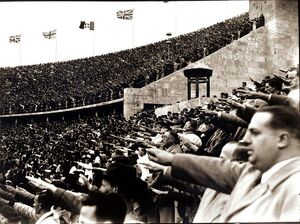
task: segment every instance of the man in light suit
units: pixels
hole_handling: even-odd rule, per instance
[[[170,172],[173,177],[199,184],[230,195],[217,222],[249,222],[300,221],[300,130],[299,126],[300,122],[300,114],[291,108],[283,106],[273,106],[257,111],[252,118],[245,135],[241,142],[243,149],[248,155],[248,162],[241,164],[220,158],[216,158],[183,154],[170,154],[164,151],[152,149],[147,150],[151,160],[166,165],[172,165],[165,172]]]

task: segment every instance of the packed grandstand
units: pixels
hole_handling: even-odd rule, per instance
[[[2,125],[0,133],[0,205],[1,223],[45,223],[46,219],[53,216],[54,223],[78,223],[81,219],[84,206],[98,205],[91,198],[99,192],[105,192],[105,180],[110,181],[110,185],[116,185],[125,202],[126,208],[120,219],[107,218],[98,220],[131,223],[184,223],[208,221],[214,221],[215,216],[207,219],[196,219],[199,202],[205,198],[206,186],[197,183],[166,177],[166,170],[156,163],[150,163],[147,154],[148,149],[158,148],[173,154],[182,153],[197,156],[220,157],[224,148],[237,143],[242,140],[255,113],[260,110],[275,105],[281,105],[294,110],[299,110],[299,68],[292,67],[283,72],[282,76],[266,74],[264,80],[254,80],[251,87],[244,84],[237,88],[210,99],[207,103],[193,108],[186,108],[179,112],[169,112],[165,115],[157,116],[153,110],[144,110],[127,119],[117,111],[99,116],[92,116],[70,120],[33,122],[15,125]],[[22,114],[65,109],[109,101],[123,97],[123,89],[130,87],[142,87],[160,79],[220,49],[252,31],[254,22],[249,19],[250,14],[246,13],[209,27],[171,39],[174,45],[170,58],[163,41],[132,49],[98,56],[62,62],[25,66],[0,68],[1,89],[0,110],[2,115]],[[237,161],[246,162],[249,155],[241,154]],[[261,16],[257,21],[257,27],[265,25]],[[101,209],[110,209],[108,201]],[[35,208],[40,203],[40,209]],[[218,205],[214,211],[219,211]],[[118,208],[118,202],[114,206]]]
[[[123,97],[123,89],[127,87],[141,87],[147,84],[170,74],[176,70],[183,68],[189,63],[194,62],[203,58],[204,48],[207,55],[231,43],[233,39],[236,39],[243,36],[252,30],[252,24],[247,13],[241,15],[206,28],[170,39],[173,43],[173,47],[171,58],[169,58],[165,41],[162,41],[144,46],[114,53],[64,62],[51,63],[35,65],[14,67],[0,68],[1,88],[0,92],[1,96],[0,109],[0,114],[8,114],[54,110],[102,102]]]

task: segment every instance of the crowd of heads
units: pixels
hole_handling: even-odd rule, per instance
[[[203,105],[192,108],[186,108],[179,112],[173,112],[169,111],[166,115],[156,116],[153,109],[140,112],[126,120],[119,114],[112,114],[100,117],[92,117],[76,120],[25,124],[14,127],[1,127],[1,137],[0,141],[1,149],[0,169],[1,185],[0,194],[2,198],[9,199],[8,203],[23,203],[34,207],[34,201],[21,197],[16,197],[22,190],[34,195],[40,195],[40,189],[32,186],[26,177],[32,177],[39,178],[56,187],[75,192],[88,195],[81,203],[82,213],[73,211],[62,203],[56,205],[57,201],[47,199],[45,204],[41,202],[43,210],[50,211],[51,206],[55,206],[72,214],[73,219],[86,220],[93,215],[92,219],[101,220],[102,215],[97,216],[99,209],[104,211],[103,204],[98,206],[96,198],[104,197],[103,202],[111,200],[119,201],[120,211],[127,211],[116,214],[123,222],[125,215],[134,214],[132,220],[137,220],[145,222],[163,222],[167,220],[158,215],[160,206],[167,202],[172,204],[176,200],[180,205],[178,209],[180,219],[191,221],[197,204],[190,201],[199,202],[205,188],[196,189],[186,186],[178,186],[163,179],[160,172],[146,169],[138,162],[148,160],[146,149],[155,147],[173,153],[186,153],[216,157],[222,156],[222,149],[243,139],[240,145],[247,146],[247,137],[244,137],[249,123],[256,111],[268,112],[269,106],[277,104],[285,106],[272,113],[274,117],[270,125],[273,129],[280,128],[293,129],[294,137],[299,138],[299,133],[294,131],[299,123],[295,119],[291,120],[300,109],[293,104],[298,99],[289,96],[292,91],[299,91],[299,68],[292,68],[287,71],[281,71],[283,75],[268,75],[261,81],[251,80],[250,84],[243,83],[231,93],[223,94],[218,97],[213,97]],[[4,202],[2,216],[12,220],[21,215],[12,208],[8,209]],[[111,196],[90,196],[92,187],[103,194],[114,194]],[[249,155],[240,154],[239,159],[245,161],[249,160]],[[88,207],[97,204],[92,213],[88,214]],[[113,205],[108,201],[107,208],[113,209]],[[275,119],[279,116],[287,119]],[[170,212],[169,216],[176,216]],[[23,216],[21,220],[27,220]]]
[[[254,124],[250,122],[252,118],[264,115],[269,130],[283,130],[288,132],[299,142],[299,67],[281,71],[280,75],[267,74],[263,80],[254,80],[250,77],[237,88],[206,100],[202,105],[177,112],[170,111],[164,115],[157,116],[154,110],[144,110],[126,120],[122,115],[116,113],[73,120],[36,122],[0,128],[0,223],[101,223],[105,222],[120,223],[137,223],[192,222],[206,187],[165,177],[166,168],[162,165],[154,164],[154,155],[148,155],[160,150],[173,154],[191,154],[199,156],[216,157],[242,162],[248,162],[261,171],[267,170],[277,160],[265,150],[260,150],[257,155],[241,150],[250,146],[257,148],[263,147],[259,141],[252,142],[255,134],[251,132]],[[34,105],[34,112],[37,108],[60,109],[108,100],[101,97],[107,89],[110,98],[125,87],[151,80],[151,74],[159,78],[161,71],[168,73],[186,66],[187,62],[193,62],[231,42],[233,32],[238,38],[250,31],[248,13],[213,26],[172,39],[175,46],[172,57],[178,65],[171,64],[172,69],[163,71],[162,65],[169,59],[163,42],[102,56],[65,62],[1,69],[1,78],[4,84],[1,104],[2,108],[13,108],[17,105],[23,105],[22,110]],[[270,140],[267,133],[263,133],[264,138]],[[285,148],[284,140],[279,147]],[[261,158],[271,162],[265,164]],[[267,148],[275,144],[270,142]]]
[[[169,45],[162,41],[131,49],[113,53],[92,57],[62,62],[13,67],[0,68],[1,97],[0,102],[0,114],[7,114],[33,112],[52,110],[57,110],[90,104],[98,103],[123,97],[123,89],[127,87],[141,87],[159,79],[200,59],[231,43],[235,39],[237,39],[250,32],[253,29],[247,13],[241,15],[216,24],[215,25],[169,39],[172,43]],[[168,47],[170,48],[171,55],[168,54]]]

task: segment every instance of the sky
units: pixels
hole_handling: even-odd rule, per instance
[[[10,67],[59,61],[64,61],[81,58],[90,57],[132,48],[167,39],[166,33],[170,32],[173,37],[209,26],[248,11],[250,6],[248,0],[222,1],[118,1],[86,1],[82,2],[64,1],[48,1],[44,2],[32,1],[19,1],[0,2],[0,67]],[[116,11],[133,9],[133,20],[123,20],[117,18]],[[79,29],[80,21],[95,21],[95,31]],[[41,33],[57,29],[57,35],[55,39],[46,39]],[[21,43],[9,43],[9,36],[21,34]]]

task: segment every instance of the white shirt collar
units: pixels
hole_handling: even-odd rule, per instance
[[[292,158],[285,160],[282,161],[277,163],[270,168],[270,169],[263,173],[261,179],[261,183],[265,183],[272,175],[278,171],[287,164],[292,161],[300,158],[300,157],[295,157],[293,158]]]

